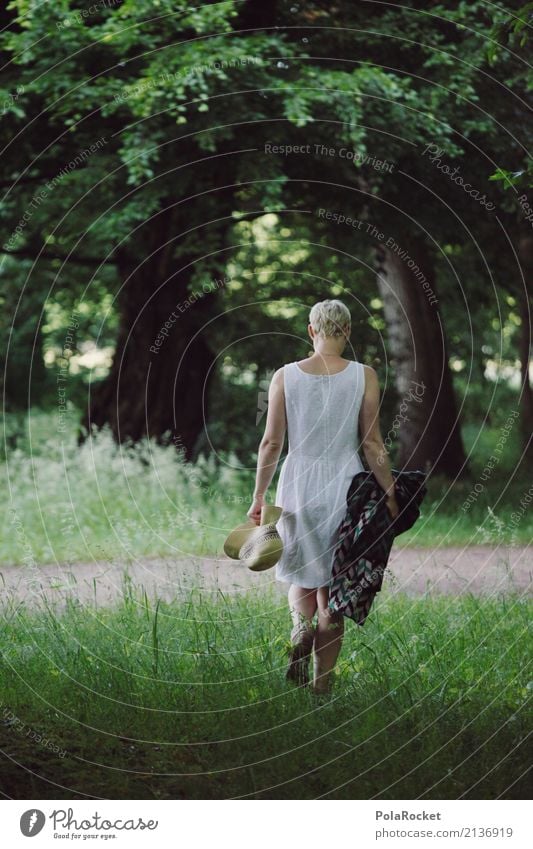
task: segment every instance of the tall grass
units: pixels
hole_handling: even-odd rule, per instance
[[[254,469],[245,469],[233,454],[202,455],[195,464],[185,464],[172,445],[165,447],[149,440],[117,447],[109,431],[104,429],[80,447],[76,444],[76,414],[70,415],[70,428],[63,434],[58,433],[53,414],[33,411],[30,419],[9,415],[6,420],[6,445],[0,474],[4,503],[0,548],[0,563],[37,563],[112,560],[128,561],[137,557],[163,555],[179,559],[190,555],[221,554],[226,533],[246,516],[254,483]],[[462,507],[483,468],[485,454],[498,437],[498,430],[493,431],[491,443],[486,433],[483,438],[484,452],[472,460],[473,478],[451,484],[442,478],[431,477],[421,519],[402,539],[402,543],[425,546],[479,543],[529,543],[533,533],[533,510],[524,510],[518,522],[511,520],[532,482],[523,475],[515,476],[511,465],[512,452],[504,457],[466,511]],[[277,476],[270,489],[270,498],[274,497]]]
[[[286,637],[290,628],[286,608],[274,595],[227,597],[194,594],[175,604],[161,603],[130,587],[116,609],[100,609],[71,602],[62,615],[47,604],[32,612],[19,605],[7,606],[0,644],[1,746],[9,755],[0,768],[0,789],[17,798],[221,798],[526,798],[528,760],[527,743],[533,687],[527,637],[532,605],[515,596],[506,599],[444,598],[410,600],[399,595],[377,600],[364,630],[348,622],[334,698],[318,705],[307,691],[294,689],[284,681]]]
[[[28,422],[22,435],[12,439],[2,466],[2,488],[9,510],[1,511],[4,517],[0,547],[0,563],[23,563],[28,549],[36,563],[121,559],[127,561],[142,555],[166,555],[178,558],[222,551],[222,543],[229,530],[240,520],[248,508],[251,489],[250,475],[242,472],[235,457],[227,455],[220,462],[201,456],[195,464],[187,464],[172,445],[164,446],[148,440],[117,446],[108,428],[101,431],[78,447],[74,430],[60,437],[53,429],[51,415],[37,414]]]

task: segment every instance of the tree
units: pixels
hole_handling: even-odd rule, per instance
[[[127,2],[83,16],[65,2],[50,9],[19,0],[11,5],[17,15],[0,43],[8,63],[6,81],[12,88],[15,68],[23,90],[8,107],[16,132],[5,137],[6,202],[2,211],[8,253],[37,259],[30,281],[41,292],[46,274],[78,299],[104,267],[115,277],[120,320],[113,366],[105,381],[91,389],[85,425],[110,423],[117,438],[172,434],[191,457],[206,416],[205,399],[213,396],[219,311],[240,290],[222,281],[255,250],[238,241],[254,238],[244,225],[275,212],[280,218],[277,248],[287,238],[284,258],[300,253],[297,295],[303,303],[323,295],[324,278],[362,305],[380,296],[389,336],[381,352],[366,335],[364,344],[375,358],[391,356],[399,404],[411,379],[425,386],[400,434],[400,463],[427,466],[453,476],[466,468],[449,360],[446,325],[460,326],[463,298],[473,299],[494,315],[498,309],[487,297],[484,270],[460,289],[453,258],[465,256],[471,228],[478,229],[483,249],[500,259],[492,220],[479,224],[480,208],[423,154],[432,145],[467,163],[477,185],[483,186],[493,169],[480,141],[490,139],[490,157],[498,153],[498,127],[485,108],[494,92],[501,115],[506,107],[496,85],[477,70],[485,62],[486,36],[493,24],[484,3],[459,3],[452,9],[432,1],[422,13],[415,4],[306,3],[294,11],[292,3],[216,3],[193,10],[184,3],[171,3]],[[258,329],[269,319],[266,301],[285,303],[296,291],[279,275],[267,284],[248,283],[243,295],[266,303],[253,322]],[[8,235],[46,180],[54,186],[13,242]],[[320,216],[320,209],[359,220],[358,230]],[[377,304],[364,323],[376,331],[382,318]],[[238,328],[237,311],[226,318],[228,332]],[[73,266],[86,277],[73,284]],[[258,343],[255,358],[271,356]],[[372,263],[379,273],[376,281],[369,276]]]
[[[18,102],[20,132],[6,142],[5,166],[16,178],[5,194],[12,220],[26,207],[30,193],[81,155],[82,165],[71,169],[61,185],[68,191],[51,193],[23,233],[9,241],[8,252],[37,257],[42,265],[51,255],[48,245],[54,244],[53,257],[65,258],[56,285],[67,278],[72,261],[91,264],[113,263],[122,282],[117,299],[121,318],[114,361],[109,377],[91,393],[85,425],[110,423],[118,439],[176,432],[189,455],[202,423],[202,401],[213,359],[204,329],[216,309],[216,286],[188,310],[190,299],[225,270],[224,247],[241,187],[257,176],[252,155],[242,148],[254,148],[253,125],[243,146],[238,126],[243,122],[261,122],[266,116],[264,99],[256,92],[274,80],[277,58],[286,52],[279,35],[255,34],[252,27],[232,40],[231,56],[227,50],[228,37],[238,22],[235,2],[206,5],[196,12],[183,3],[162,3],[155,18],[151,2],[130,2],[83,17],[64,2],[61,8],[36,7],[23,1],[11,5],[19,14],[3,40],[3,49],[19,67],[23,91]],[[261,174],[272,182],[266,195],[276,198],[277,162]],[[33,46],[36,38],[42,42],[38,52]],[[254,25],[248,9],[246,23]],[[264,24],[264,6],[259,19]]]
[[[335,71],[320,74],[329,96],[342,88],[341,76],[347,66],[357,66],[349,78],[360,114],[352,104],[346,120],[357,125],[351,136],[354,146],[365,154],[372,142],[374,159],[397,163],[393,180],[386,169],[344,180],[360,188],[358,215],[370,222],[370,234],[380,234],[383,240],[377,245],[378,283],[385,306],[392,362],[399,398],[405,393],[407,384],[418,376],[427,389],[410,426],[400,430],[400,461],[418,464],[428,460],[433,468],[454,476],[467,469],[460,434],[460,415],[456,404],[448,361],[447,319],[460,303],[486,305],[493,289],[492,315],[502,317],[498,299],[507,293],[520,297],[520,268],[509,274],[514,263],[513,246],[507,243],[505,230],[487,214],[501,199],[487,181],[504,149],[523,150],[530,138],[530,115],[525,104],[527,82],[519,56],[507,57],[506,85],[491,73],[487,59],[494,17],[503,13],[482,3],[426,4],[424,10],[409,2],[401,4],[402,28],[398,33],[399,3],[382,6],[336,3],[335,10],[343,26],[332,35],[309,29],[315,59],[335,56]],[[453,267],[453,257],[462,257],[469,242],[478,253],[481,268],[474,279],[462,280],[461,267]],[[431,304],[422,292],[436,292],[435,270],[449,264],[454,272],[438,285],[440,297]],[[310,23],[327,16],[325,3],[305,4]],[[487,281],[487,262],[497,270],[507,262],[507,276]],[[344,140],[350,137],[344,125],[338,135]],[[307,66],[302,75],[312,77],[312,69]]]

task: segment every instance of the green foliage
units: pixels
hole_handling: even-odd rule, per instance
[[[525,107],[523,117],[527,127],[529,141],[531,141],[531,120],[527,108],[533,84],[529,59],[531,38],[529,30],[533,7],[532,3],[513,2],[506,4],[507,8],[495,8],[493,24],[487,49],[487,57],[489,64],[507,88],[518,90],[522,95]],[[489,179],[502,183],[502,189],[512,188],[519,191],[533,186],[533,167],[527,152],[520,145],[512,144],[511,151],[514,168],[498,167]],[[517,208],[515,198],[513,208]]]
[[[466,360],[470,328],[463,305],[480,305],[472,319],[477,335],[474,369],[482,382],[486,348],[494,348],[493,320],[499,318],[501,293],[517,295],[520,282],[492,219],[422,154],[428,143],[442,148],[447,161],[468,169],[468,181],[501,203],[500,216],[511,234],[517,215],[516,201],[499,189],[526,173],[521,152],[531,138],[525,103],[528,82],[520,46],[529,7],[514,2],[505,9],[477,2],[402,4],[400,28],[395,5],[339,3],[333,19],[322,3],[308,3],[293,11],[290,3],[278,3],[275,24],[256,28],[240,16],[255,15],[254,3],[222,2],[193,8],[182,2],[123,2],[83,15],[71,1],[43,5],[22,0],[9,4],[15,20],[0,36],[5,65],[1,80],[11,123],[2,130],[4,172],[10,183],[0,215],[9,255],[3,255],[2,270],[10,300],[25,292],[13,336],[16,352],[8,363],[8,401],[12,408],[25,406],[30,360],[34,360],[32,396],[43,403],[53,396],[53,374],[44,372],[42,358],[58,350],[70,309],[84,304],[94,317],[79,324],[79,343],[111,348],[118,332],[119,306],[107,310],[108,295],[114,299],[131,270],[163,247],[170,275],[183,260],[190,268],[189,291],[206,276],[231,271],[236,284],[213,298],[212,348],[222,352],[227,340],[254,338],[231,346],[231,366],[249,367],[256,376],[299,356],[306,346],[304,309],[331,293],[346,298],[354,310],[354,347],[357,357],[379,367],[387,360],[387,342],[373,274],[375,242],[348,227],[326,225],[316,214],[317,208],[342,209],[371,221],[399,240],[416,234],[425,240],[436,263],[445,328]],[[238,419],[232,411],[249,403],[248,416],[255,416],[254,386],[234,388],[220,367],[211,406],[217,412],[211,428],[222,437]],[[394,163],[394,172],[379,171],[359,161],[316,155],[313,148],[322,144]],[[309,145],[312,153],[298,158],[264,154],[264,143]],[[505,359],[516,360],[517,332],[505,337]],[[256,431],[231,437],[250,452]],[[29,209],[32,217],[10,243],[18,222]],[[147,300],[162,281],[147,277]],[[70,400],[81,403],[84,375],[75,391]],[[50,322],[59,302],[64,324]],[[496,270],[494,290],[487,280],[487,266]],[[8,312],[1,321],[7,334],[13,322]],[[219,401],[227,389],[237,407]],[[42,203],[32,205],[43,188],[48,192]],[[277,346],[267,341],[274,322]],[[279,214],[268,228],[264,213]],[[502,49],[491,58],[489,47],[497,42]],[[503,327],[513,322],[504,306]]]
[[[513,3],[512,7],[517,6],[515,13],[508,9],[500,8],[496,10],[494,23],[491,35],[491,42],[488,52],[489,62],[494,66],[505,51],[504,48],[520,48],[525,47],[530,39],[529,22],[533,14],[533,3],[529,2],[525,4]]]
[[[524,170],[513,172],[500,168],[498,168],[493,175],[489,177],[489,181],[502,182],[504,189],[519,187],[524,185],[524,180],[528,181],[526,186],[530,187],[533,184],[531,176]]]

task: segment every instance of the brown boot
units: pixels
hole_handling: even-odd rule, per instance
[[[290,681],[298,686],[307,686],[309,682],[309,667],[315,631],[313,625],[306,625],[302,624],[294,627],[291,633],[291,641],[292,645],[289,651],[289,665],[286,674],[286,680]]]

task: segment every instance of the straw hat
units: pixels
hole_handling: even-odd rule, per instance
[[[239,525],[229,534],[224,543],[224,551],[230,558],[239,560],[252,571],[262,571],[270,568],[277,563],[283,553],[283,543],[275,525],[282,514],[282,508],[274,505],[262,505],[260,525],[257,525],[251,517],[245,522]]]

